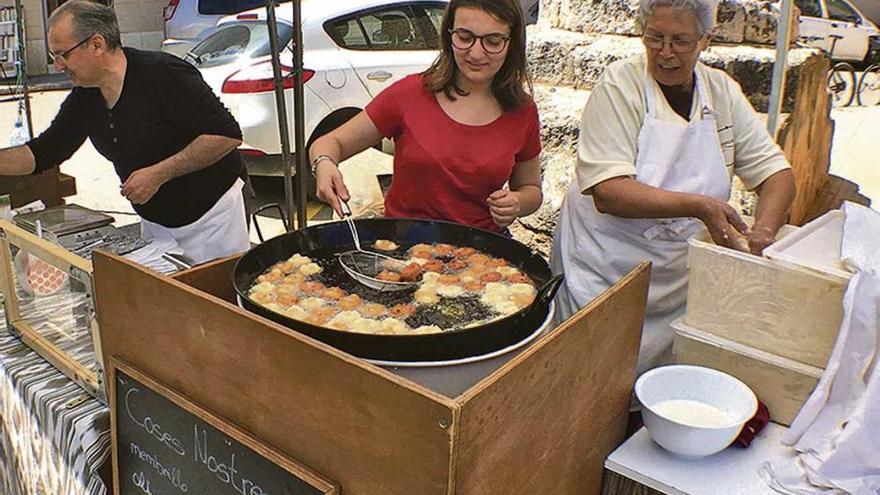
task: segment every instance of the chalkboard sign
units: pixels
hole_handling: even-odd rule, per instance
[[[118,495],[210,494],[215,495],[320,495],[337,493],[333,486],[304,468],[289,461],[203,410],[133,369],[116,362],[114,366],[114,442]],[[242,441],[250,443],[254,448],[245,445]]]

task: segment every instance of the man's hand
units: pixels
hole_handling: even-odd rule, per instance
[[[166,181],[165,175],[160,168],[155,165],[148,167],[136,170],[131,174],[121,186],[121,194],[134,204],[143,204],[149,201]]]
[[[487,201],[493,221],[498,225],[502,227],[507,227],[516,219],[521,210],[520,202],[517,193],[506,189],[502,189],[494,192],[487,198]]]

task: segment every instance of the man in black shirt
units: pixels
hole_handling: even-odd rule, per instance
[[[57,9],[49,20],[48,44],[55,68],[66,71],[75,86],[48,129],[38,137],[21,146],[0,150],[0,174],[15,175],[38,173],[59,165],[73,154],[88,137],[100,153],[112,162],[122,182],[121,191],[142,218],[142,233],[147,238],[172,238],[198,263],[243,251],[249,248],[240,176],[244,169],[236,149],[241,142],[241,131],[234,119],[191,65],[169,54],[121,47],[118,24],[112,8],[85,0],[71,0]]]

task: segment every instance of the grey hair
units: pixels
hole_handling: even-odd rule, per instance
[[[670,6],[678,10],[683,10],[692,12],[696,15],[702,35],[706,35],[711,33],[715,29],[718,0],[639,0],[639,18],[642,28],[647,24],[647,20],[653,12],[654,8],[661,6]]]
[[[105,39],[108,49],[113,50],[122,46],[119,26],[115,12],[112,7],[88,0],[69,0],[53,11],[48,21],[49,27],[53,27],[66,13],[71,16],[75,36],[79,39],[83,39],[93,34],[99,34]]]

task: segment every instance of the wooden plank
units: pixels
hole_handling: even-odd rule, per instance
[[[16,289],[15,281],[13,260],[9,241],[4,237],[0,237],[0,268],[2,268],[2,273],[0,273],[0,282],[2,289],[5,313],[5,317],[7,321],[15,321],[20,320],[21,316]]]
[[[286,457],[279,452],[263,444],[259,440],[198,406],[179,394],[139,371],[120,361],[112,360],[108,372],[111,379],[109,402],[111,410],[111,431],[114,472],[114,493],[119,493],[119,432],[116,390],[116,372],[120,371],[162,396],[187,412],[200,419],[221,432],[320,491],[325,495],[339,495],[339,490],[335,484],[302,465]]]
[[[172,279],[152,273],[124,259],[104,253],[94,253],[97,304],[105,363],[113,355],[167,385],[189,400],[330,479],[336,480],[346,495],[447,494],[452,437],[451,426],[455,402],[351,356]]]
[[[834,123],[830,118],[831,103],[828,92],[825,87],[829,66],[829,58],[816,56],[810,58],[800,67],[794,108],[789,118],[779,132],[778,141],[792,167],[795,178],[797,192],[792,207],[790,224],[803,225],[806,221],[812,205],[819,192],[828,180],[830,163],[831,144],[834,131]]]
[[[810,365],[824,367],[836,339],[842,319],[842,300],[847,283],[840,279],[804,269],[786,267],[760,257],[734,251],[705,242],[692,241],[689,254],[690,271],[687,308],[684,318],[685,324],[703,331]]]
[[[232,276],[235,263],[242,255],[234,255],[229,257],[216,260],[195,267],[190,269],[172,274],[171,277],[185,284],[234,304],[236,303],[236,295],[232,283]]]
[[[47,339],[28,323],[22,319],[10,322],[18,334],[21,341],[73,381],[78,384],[95,397],[102,397],[103,393],[100,389],[98,378],[95,372],[72,358]]]
[[[461,396],[462,407],[458,438],[460,445],[455,455],[455,492],[463,494],[502,493],[506,495],[544,493],[558,495],[599,493],[605,457],[623,440],[634,379],[651,266],[645,261],[561,326]]]
[[[17,208],[41,199],[47,207],[63,205],[62,197],[75,194],[76,190],[74,178],[61,174],[57,167],[37,175],[19,176],[6,176],[0,177],[0,194],[10,194],[13,208]]]
[[[760,400],[767,405],[773,421],[787,426],[791,423],[814,388],[823,372],[821,368],[806,365],[727,340],[698,330],[684,326],[680,323],[673,323],[676,330],[674,345],[676,362],[704,366],[726,372],[738,378],[751,387]]]

